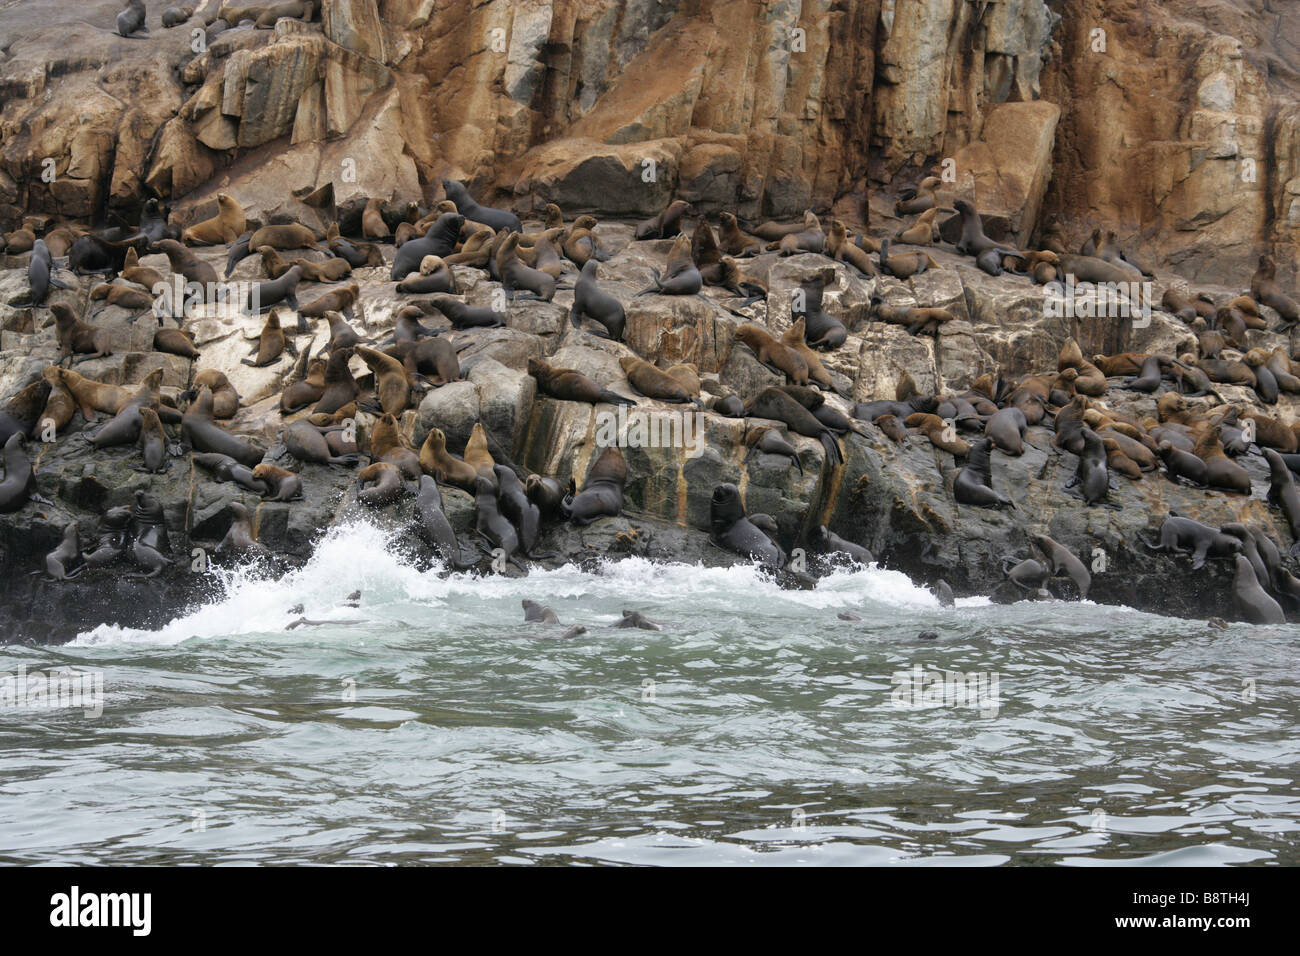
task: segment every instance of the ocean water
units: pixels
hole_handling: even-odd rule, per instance
[[[309,565],[276,581],[230,575],[224,597],[150,632],[102,626],[61,648],[0,647],[0,672],[97,674],[103,693],[57,708],[12,698],[0,708],[0,863],[612,864],[1173,865],[1300,863],[1300,644],[1295,627],[1211,626],[1087,603],[990,604],[976,597],[947,610],[899,573],[876,568],[835,573],[814,591],[783,591],[751,567],[720,570],[623,560],[592,574],[568,568],[516,579],[420,573],[370,525],[334,529]],[[562,625],[523,624],[523,597],[552,606]],[[612,628],[627,607],[663,624],[662,631]],[[285,630],[297,602],[317,625]],[[352,589],[361,589],[360,607],[339,606]],[[575,623],[587,633],[560,638]]]

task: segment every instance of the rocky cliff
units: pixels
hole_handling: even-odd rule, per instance
[[[826,3],[564,2],[325,0],[318,18],[222,28],[211,0],[184,25],[164,30],[151,3],[148,39],[112,34],[118,2],[19,4],[0,11],[0,228],[43,231],[60,222],[135,225],[145,197],[167,200],[180,226],[213,215],[217,191],[234,196],[254,224],[294,218],[355,232],[365,199],[380,198],[392,217],[411,202],[428,211],[448,175],[529,220],[547,202],[600,216],[601,285],[626,307],[625,341],[605,342],[567,323],[573,289],[508,307],[507,328],[455,332],[464,379],[432,390],[400,422],[416,448],[435,425],[459,452],[478,421],[523,469],[581,481],[597,452],[597,406],[542,397],[526,367],[539,356],[635,397],[617,359],[633,354],[661,366],[690,361],[706,381],[748,399],[780,380],[735,338],[747,319],[784,333],[799,280],[830,266],[826,308],[848,327],[847,342],[822,357],[840,393],[826,400],[844,413],[856,402],[891,397],[903,371],[927,394],[960,394],[982,374],[1055,373],[1060,348],[1073,337],[1084,354],[1197,352],[1194,334],[1181,318],[1156,310],[1149,324],[1055,315],[1028,277],[987,275],[947,246],[931,249],[937,267],[906,280],[868,276],[821,256],[765,254],[742,265],[767,294],[746,309],[717,287],[698,297],[634,296],[664,264],[669,241],[634,241],[631,221],[685,197],[699,214],[791,218],[812,207],[885,238],[902,226],[892,201],[927,172],[945,175],[945,195],[974,199],[989,233],[1021,248],[1035,247],[1053,216],[1074,248],[1095,228],[1112,228],[1157,271],[1154,298],[1191,280],[1219,306],[1245,291],[1259,251],[1269,247],[1292,276],[1300,193],[1300,128],[1295,115],[1297,23],[1268,2],[1028,0]],[[957,505],[951,484],[963,461],[914,432],[898,445],[867,421],[841,440],[845,466],[828,468],[819,442],[792,435],[801,463],[749,451],[745,440],[762,421],[707,414],[704,454],[631,447],[625,515],[583,528],[549,527],[544,547],[582,560],[628,552],[707,563],[735,560],[706,541],[710,495],[719,481],[738,484],[750,511],[773,514],[787,549],[823,523],[925,583],[944,578],[961,594],[1005,591],[1002,556],[1026,556],[1027,535],[1045,531],[1083,556],[1103,555],[1090,598],[1182,615],[1229,615],[1230,565],[1213,562],[1193,577],[1181,560],[1149,553],[1142,544],[1172,507],[1214,525],[1246,521],[1290,546],[1291,529],[1265,501],[1269,471],[1257,454],[1240,458],[1255,485],[1250,497],[1190,487],[1157,474],[1113,479],[1109,506],[1087,506],[1064,490],[1078,460],[1054,448],[1050,419],[1028,430],[1024,456],[995,455],[995,484],[1017,503],[1010,511]],[[96,620],[154,623],[214,586],[203,562],[194,576],[183,555],[211,551],[228,529],[234,499],[249,504],[259,541],[277,554],[273,567],[306,560],[323,529],[362,513],[410,539],[411,500],[379,512],[359,506],[351,469],[303,463],[304,500],[264,503],[181,457],[162,475],[142,474],[134,447],[88,453],[79,412],[65,432],[29,446],[43,498],[0,520],[0,573],[9,581],[2,623],[12,638],[59,639]],[[89,300],[92,282],[64,270],[43,309],[28,307],[27,254],[0,257],[0,399],[8,399],[59,358],[49,304],[62,302],[110,333],[113,355],[78,364],[77,371],[104,383],[133,385],[160,368],[164,401],[178,402],[200,368],[224,371],[242,398],[230,429],[271,449],[284,423],[277,396],[301,369],[289,355],[262,369],[241,364],[264,319],[210,315],[187,324],[202,355],[196,361],[154,351],[152,319]],[[66,583],[34,576],[72,519],[94,540],[109,509],[130,504],[137,489],[159,496],[177,570],[147,582],[94,571]],[[352,325],[378,342],[408,301],[387,279],[394,248],[384,246],[385,266],[353,270],[361,292]],[[871,298],[950,311],[939,336],[916,336],[872,316]],[[500,287],[478,268],[453,267],[467,302],[487,306]],[[1220,386],[1221,398],[1295,423],[1294,395],[1265,408],[1250,389]],[[1155,399],[1112,384],[1105,403],[1137,418],[1155,413]],[[474,521],[471,496],[445,488],[445,507],[462,538]],[[1251,330],[1248,347],[1290,349],[1289,335]],[[319,321],[297,348],[319,353],[330,334]],[[249,258],[231,278],[263,280],[261,260]],[[194,250],[222,273],[225,246]],[[167,275],[168,259],[154,252],[140,261]],[[363,452],[375,418],[358,415]],[[359,382],[373,384],[362,361],[352,360]],[[303,302],[340,284],[303,289]]]

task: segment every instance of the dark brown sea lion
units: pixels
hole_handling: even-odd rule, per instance
[[[200,353],[194,343],[192,334],[181,329],[160,328],[155,331],[153,345],[155,351],[176,355],[193,360],[200,358]]]
[[[355,401],[360,394],[360,390],[349,368],[348,364],[352,356],[352,349],[342,348],[330,352],[324,376],[324,393],[312,411],[319,413],[332,413]]]
[[[843,464],[843,455],[832,431],[810,411],[781,389],[770,387],[765,389],[752,401],[745,406],[745,412],[748,417],[764,418],[785,423],[789,429],[795,433],[820,440],[824,449],[827,463],[833,467]]]
[[[596,404],[603,403],[629,405],[637,405],[636,400],[623,396],[604,388],[588,377],[572,369],[556,368],[537,358],[529,358],[527,371],[535,378],[542,393],[558,399]]]
[[[108,330],[87,324],[79,319],[68,305],[61,303],[54,303],[51,307],[56,323],[56,341],[60,350],[60,361],[71,358],[74,354],[82,356],[75,361],[84,361],[112,354]]]
[[[627,467],[623,454],[616,444],[603,449],[586,476],[582,489],[578,494],[566,496],[561,505],[562,514],[571,522],[578,525],[584,525],[602,516],[617,517],[621,512],[623,501],[623,491],[627,478]]]
[[[992,441],[986,437],[972,443],[966,465],[956,473],[953,487],[955,500],[959,503],[985,507],[1015,507],[1014,503],[1005,493],[995,490],[992,486],[991,461]]]
[[[675,241],[668,255],[666,271],[661,277],[659,270],[652,268],[652,285],[636,293],[637,296],[653,293],[667,295],[691,295],[699,293],[703,286],[703,279],[691,256],[691,238],[682,233]]]
[[[637,240],[660,239],[673,238],[679,234],[681,217],[691,208],[691,204],[679,199],[673,201],[656,216],[642,222],[637,226],[634,235]]]
[[[215,423],[213,413],[213,397],[210,389],[204,386],[199,388],[197,397],[185,412],[181,422],[182,439],[193,449],[202,452],[212,452],[230,456],[242,464],[252,467],[261,461],[265,453],[263,449],[227,432]]]
[[[1285,330],[1300,322],[1300,307],[1293,298],[1283,293],[1276,280],[1276,264],[1270,255],[1260,255],[1255,273],[1251,281],[1251,295],[1259,303],[1269,306],[1280,314],[1282,321],[1277,330]]]

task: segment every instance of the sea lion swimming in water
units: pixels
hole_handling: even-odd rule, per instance
[[[553,610],[549,607],[541,605],[537,602],[529,599],[523,599],[521,603],[524,613],[524,622],[537,622],[559,624],[558,618]]]
[[[579,493],[566,495],[561,504],[561,513],[573,524],[584,525],[602,516],[617,517],[621,512],[623,501],[623,490],[627,477],[626,463],[623,454],[616,444],[605,447],[592,466]]]
[[[723,483],[716,486],[712,494],[710,505],[710,541],[722,548],[752,559],[761,565],[775,569],[783,568],[786,558],[785,552],[747,518],[742,498],[737,487],[730,483]]]

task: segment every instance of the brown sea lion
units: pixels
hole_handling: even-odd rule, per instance
[[[760,364],[779,374],[784,374],[789,382],[796,385],[806,385],[809,379],[809,366],[800,353],[781,343],[762,327],[752,323],[745,323],[736,332],[736,339],[748,347],[755,355]]]
[[[447,451],[445,434],[436,427],[431,429],[420,449],[419,456],[420,467],[424,473],[432,476],[440,483],[453,485],[473,494],[478,473],[473,465],[452,455]]]
[[[386,461],[398,467],[407,478],[418,481],[421,471],[419,455],[407,440],[394,415],[385,413],[376,420],[368,435],[370,457],[374,460]]]
[[[539,358],[529,358],[527,371],[535,378],[542,393],[558,399],[596,404],[603,403],[629,405],[637,405],[636,400],[625,397],[601,386],[588,377],[574,370],[554,367]]]
[[[200,452],[212,452],[226,455],[251,468],[261,461],[265,453],[260,447],[227,432],[215,423],[213,413],[213,398],[211,390],[203,386],[198,389],[197,397],[187,409],[181,421],[182,438],[193,449]]]
[[[358,494],[358,500],[371,507],[380,507],[394,502],[401,496],[404,489],[400,470],[390,462],[373,462],[357,474],[357,482],[362,487]]]
[[[355,354],[362,358],[375,376],[377,393],[380,405],[384,412],[395,416],[401,414],[409,404],[411,389],[411,382],[402,363],[391,356],[363,345],[356,345],[354,349]]]
[[[264,483],[268,490],[262,495],[265,500],[284,502],[301,499],[303,495],[303,488],[300,476],[291,471],[269,463],[259,463],[253,469],[253,478]]]
[[[832,390],[834,386],[830,375],[824,366],[817,352],[808,346],[805,340],[805,320],[803,316],[799,316],[779,339],[780,343],[795,352],[807,364],[807,377],[810,382],[815,382],[825,390]]]
[[[891,252],[889,239],[882,240],[880,254],[880,270],[884,273],[900,279],[906,279],[932,268],[937,268],[937,264],[927,252]]]
[[[668,403],[677,404],[691,403],[693,399],[676,379],[657,367],[635,356],[625,356],[618,361],[632,386],[639,392],[647,397]]]
[[[585,215],[577,218],[561,239],[561,245],[564,255],[580,267],[584,266],[588,260],[607,261],[613,254],[603,250],[594,232],[597,221],[593,216]]]
[[[193,360],[199,358],[200,353],[194,343],[192,334],[179,328],[160,328],[155,331],[153,342],[153,347],[155,351],[176,355]]]
[[[1288,329],[1300,321],[1300,307],[1294,299],[1284,293],[1276,281],[1276,265],[1272,257],[1266,254],[1259,257],[1257,268],[1251,280],[1251,295],[1259,303],[1269,306],[1279,313],[1282,320],[1278,330]]]
[[[358,299],[360,294],[358,283],[353,283],[348,286],[334,289],[303,305],[299,310],[301,332],[303,318],[322,318],[329,312],[347,313]]]
[[[953,425],[936,415],[924,413],[913,413],[902,422],[905,427],[918,429],[929,439],[934,446],[949,452],[958,457],[965,457],[970,454],[971,445],[957,435]]]
[[[75,354],[81,356],[75,361],[84,361],[112,354],[108,330],[90,325],[78,319],[70,307],[63,303],[54,303],[51,307],[56,323],[56,341],[60,351],[60,361],[70,358]]]
[[[372,197],[367,201],[361,217],[363,236],[368,239],[389,239],[392,234],[382,214],[383,199],[376,197]]]
[[[776,241],[768,243],[767,250],[779,250],[782,256],[787,256],[805,252],[821,253],[825,249],[826,235],[817,216],[808,209],[804,215],[804,228],[799,232],[787,235]]]
[[[691,208],[691,204],[682,200],[673,200],[664,210],[650,219],[642,222],[636,227],[634,235],[637,240],[662,239],[671,238],[679,234],[681,217]]]
[[[302,248],[317,248],[318,237],[311,229],[298,223],[267,225],[255,231],[249,241],[249,247],[255,250],[268,245],[277,250],[290,250]],[[236,239],[242,229],[234,235]]]
[[[348,366],[353,353],[350,348],[331,350],[324,376],[324,393],[312,411],[319,413],[334,413],[356,400],[361,392]]]
[[[207,245],[229,243],[236,241],[246,230],[246,219],[243,207],[231,197],[223,192],[217,195],[218,214],[210,219],[198,223],[184,230],[181,235],[181,241],[187,244],[196,244]]]
[[[323,359],[318,358],[311,361],[306,375],[302,380],[293,383],[284,388],[280,397],[280,414],[285,415],[295,413],[320,400],[324,393],[325,387],[324,379],[326,364]]]
[[[1222,426],[1214,425],[1205,431],[1194,447],[1192,454],[1201,459],[1206,465],[1206,483],[1210,486],[1249,495],[1251,491],[1251,483],[1249,475],[1243,467],[1230,460],[1225,453],[1221,440]]]
[[[719,231],[718,236],[720,248],[728,255],[738,258],[761,255],[765,246],[763,240],[744,232],[740,227],[735,214],[724,212],[719,215]]]

